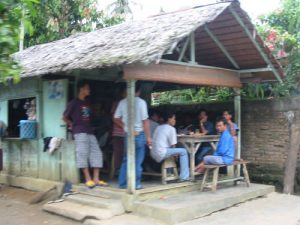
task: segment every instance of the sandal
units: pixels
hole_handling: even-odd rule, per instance
[[[88,181],[84,184],[89,188],[94,188],[96,185],[94,181],[90,180],[91,181]]]
[[[106,187],[110,185],[106,182],[101,180],[97,182],[95,182],[96,187],[97,186],[104,187]]]

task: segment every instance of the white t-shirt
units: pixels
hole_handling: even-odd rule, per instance
[[[147,106],[146,102],[142,99],[138,97],[135,97],[135,119],[134,128],[136,132],[140,132],[143,131],[143,121],[147,119],[148,119],[148,113]],[[119,103],[114,115],[114,118],[121,118],[123,123],[124,123],[124,131],[127,132],[128,132],[128,120],[127,103],[127,99],[124,99],[119,102]]]
[[[167,150],[167,148],[169,148],[173,145],[177,144],[177,142],[176,129],[170,125],[168,124],[162,124],[164,125],[159,125],[155,130],[153,135],[153,139],[152,150],[150,150],[150,153],[153,159],[154,159],[158,162],[162,161],[165,157]]]

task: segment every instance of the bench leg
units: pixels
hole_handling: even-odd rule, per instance
[[[200,189],[201,193],[204,189],[206,184],[206,180],[208,175],[209,169],[206,169],[203,177],[202,183]]]
[[[213,173],[212,188],[211,188],[213,192],[216,192],[217,188],[218,179],[219,171],[219,167],[215,168],[214,167]]]
[[[190,178],[192,181],[195,180],[195,170],[194,172],[195,168],[195,155],[194,151],[192,151],[194,152],[189,154],[190,158]]]
[[[244,177],[247,185],[249,188],[250,184],[250,180],[248,172],[246,165],[247,164],[242,164]]]
[[[179,175],[177,167],[174,167],[173,169],[174,175],[176,179],[179,179]]]
[[[166,177],[167,179],[167,170],[164,165],[162,165],[161,169],[162,179],[161,177],[162,181],[162,184],[165,184],[163,185],[167,184]]]

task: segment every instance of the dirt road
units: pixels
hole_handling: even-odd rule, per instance
[[[36,193],[34,192],[16,188],[0,186],[0,225],[78,225],[82,223],[80,223],[50,214],[42,211],[42,203],[34,205],[27,204],[30,200]]]

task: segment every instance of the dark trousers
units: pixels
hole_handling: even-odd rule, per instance
[[[112,139],[112,143],[114,162],[114,169],[116,170],[120,169],[121,163],[122,163],[124,148],[124,137],[118,136],[113,136]]]

